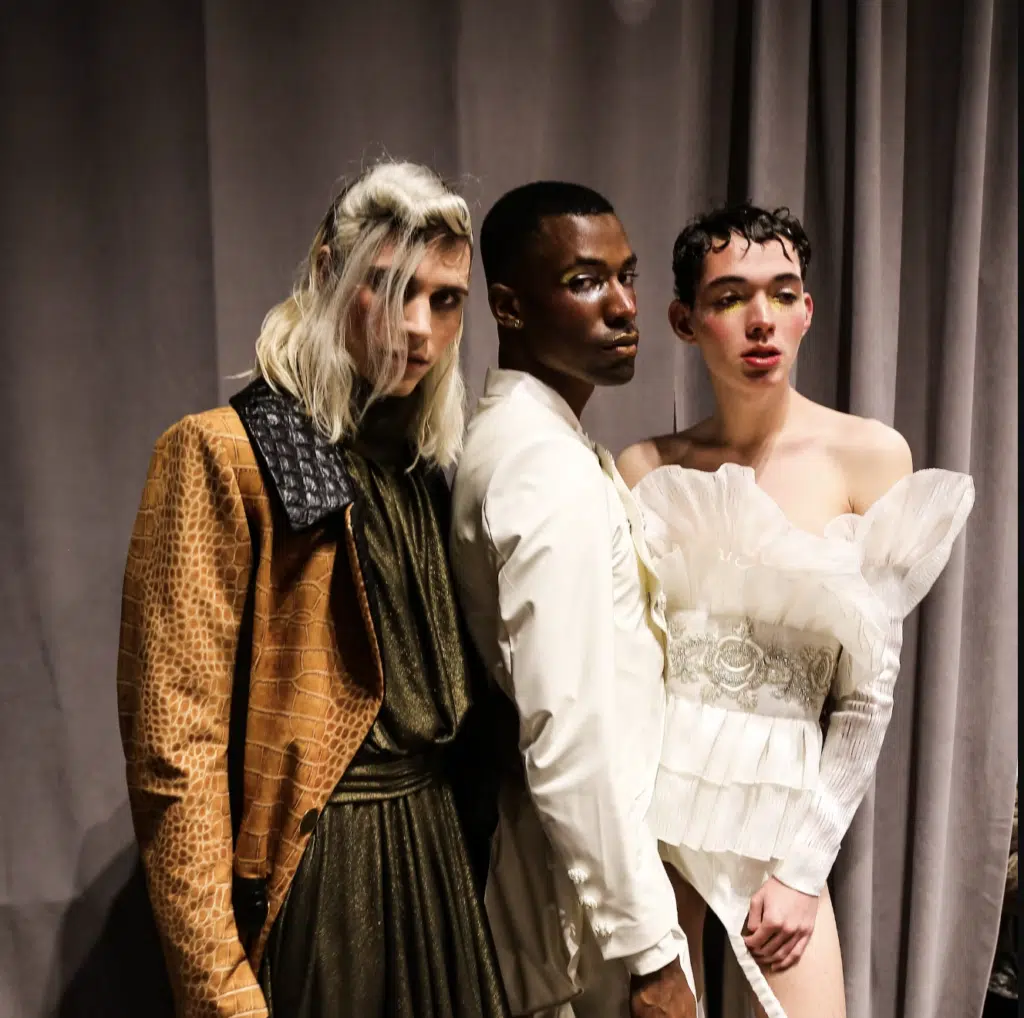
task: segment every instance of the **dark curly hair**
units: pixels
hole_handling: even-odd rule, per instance
[[[811,258],[810,242],[799,220],[784,206],[770,212],[747,201],[740,204],[727,205],[695,218],[685,226],[674,243],[672,261],[675,295],[680,302],[692,306],[703,270],[704,258],[713,250],[720,250],[728,245],[735,234],[749,243],[763,244],[771,240],[789,240],[798,258],[801,278],[804,278]]]

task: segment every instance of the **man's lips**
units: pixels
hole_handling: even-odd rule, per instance
[[[770,367],[780,363],[782,356],[781,352],[778,348],[771,346],[764,346],[749,349],[742,354],[742,359],[749,364],[760,367]]]
[[[606,349],[624,354],[635,353],[638,346],[639,337],[638,332],[621,333],[611,341],[605,344]]]
[[[407,366],[413,365],[416,366],[429,366],[430,362],[429,358],[420,354],[408,353],[406,356],[406,362]],[[400,359],[401,355],[395,352],[394,357],[396,360]]]

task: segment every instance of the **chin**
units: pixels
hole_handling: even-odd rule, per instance
[[[595,376],[592,380],[595,385],[600,386],[611,387],[623,385],[632,380],[635,374],[635,362],[631,360],[612,370],[607,370]]]
[[[389,396],[393,397],[402,398],[412,395],[420,383],[421,379],[417,378],[411,379],[401,379],[389,392]]]
[[[742,384],[759,388],[766,387],[772,387],[787,384],[789,377],[789,368],[780,366],[759,374],[750,374],[744,373],[741,380]]]

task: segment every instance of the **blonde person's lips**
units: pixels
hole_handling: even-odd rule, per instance
[[[405,359],[408,366],[430,366],[430,359],[425,356],[417,354],[408,354]],[[401,354],[397,353],[393,355],[396,360],[401,358]]]

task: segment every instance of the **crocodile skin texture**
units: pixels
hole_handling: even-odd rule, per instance
[[[345,507],[353,498],[352,486],[334,446],[310,426],[310,421],[294,401],[277,393],[262,379],[256,379],[231,400],[268,472],[292,529],[298,531],[314,525],[328,515]]]
[[[157,443],[132,536],[125,575],[118,674],[118,703],[133,818],[179,1012],[185,1018],[267,1015],[255,976],[266,940],[320,811],[374,721],[383,695],[382,669],[351,527],[351,502],[336,512],[325,508],[340,492],[306,501],[316,507],[320,524],[296,532],[270,498],[246,432],[235,410],[223,408],[179,421]],[[240,625],[251,571],[255,567],[253,643],[245,754],[243,812],[233,854],[226,763],[231,695]],[[242,876],[267,878],[267,922],[246,955],[231,910],[232,869]]]

